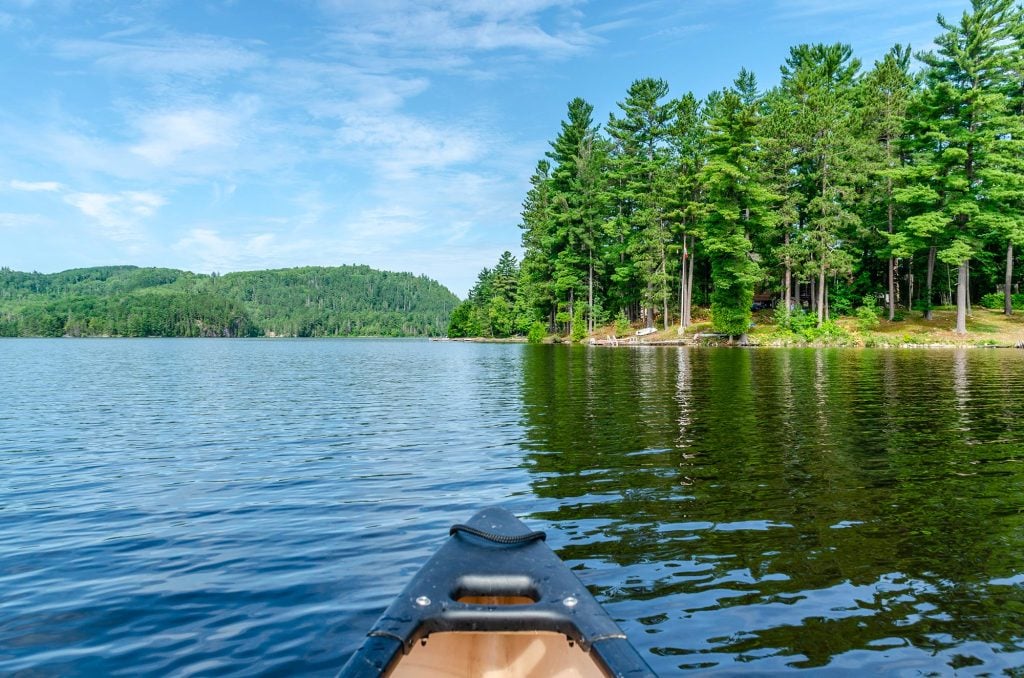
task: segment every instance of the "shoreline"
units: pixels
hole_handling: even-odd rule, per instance
[[[816,336],[816,329],[797,331],[776,325],[771,312],[756,312],[745,345],[733,343],[724,335],[714,332],[709,320],[702,318],[692,324],[681,334],[678,325],[665,328],[630,328],[628,334],[617,336],[617,328],[611,325],[600,327],[578,342],[571,342],[566,336],[550,335],[541,343],[611,347],[689,346],[733,348],[883,348],[906,349],[975,348],[1024,349],[1024,313],[1005,315],[999,311],[976,306],[968,320],[968,334],[959,336],[953,330],[956,309],[945,308],[933,309],[933,318],[926,320],[916,312],[892,321],[880,318],[869,330],[856,318],[847,316],[831,320],[830,332],[824,336]],[[503,338],[476,337],[443,339],[478,343],[526,343],[526,337]]]

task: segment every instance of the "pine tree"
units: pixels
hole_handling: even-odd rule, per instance
[[[701,180],[701,172],[706,162],[706,125],[701,104],[692,93],[687,93],[673,104],[674,117],[669,128],[669,142],[672,152],[670,172],[676,187],[670,201],[672,211],[671,216],[676,228],[671,249],[679,256],[680,324],[680,334],[691,324],[692,294],[695,246],[706,211],[704,201],[704,186]]]
[[[550,163],[546,160],[540,160],[530,180],[531,186],[524,201],[521,225],[524,254],[520,270],[520,282],[518,286],[520,313],[536,313],[539,317],[530,318],[531,324],[534,319],[546,318],[550,329],[554,328],[557,304],[553,286],[553,247],[555,226],[553,213]]]
[[[600,219],[598,182],[600,178],[599,166],[601,154],[597,144],[597,129],[592,120],[593,107],[581,98],[576,98],[569,102],[567,119],[561,123],[561,131],[547,155],[555,164],[551,177],[553,232],[553,292],[564,305],[558,316],[573,327],[577,300],[586,290],[588,302],[588,317],[592,317],[592,297],[597,224]]]
[[[1012,0],[971,0],[972,11],[963,13],[959,23],[952,23],[940,15],[937,20],[945,32],[936,39],[937,51],[919,55],[925,66],[925,87],[914,125],[919,152],[916,184],[903,194],[905,199],[914,199],[924,206],[922,213],[907,219],[908,230],[939,241],[938,259],[958,269],[956,333],[965,334],[968,299],[969,263],[982,247],[983,226],[1000,221],[999,211],[1006,201],[1011,184],[999,169],[1004,168],[1014,145],[1006,124],[1009,101],[1005,79],[1011,67],[1011,32],[1019,17]]]
[[[827,274],[848,273],[852,266],[851,256],[843,248],[844,239],[850,229],[859,225],[859,217],[853,209],[858,183],[862,183],[862,149],[857,138],[853,103],[854,83],[861,63],[852,56],[852,50],[847,44],[801,45],[791,48],[790,55],[782,69],[782,85],[796,101],[796,112],[793,123],[798,137],[796,150],[806,202],[803,206],[806,229],[804,236],[817,268],[817,314],[819,327],[823,323],[827,305]]]
[[[760,123],[762,131],[760,143],[761,162],[769,189],[776,195],[777,201],[774,209],[776,216],[775,238],[767,243],[765,256],[777,263],[781,285],[780,303],[788,314],[799,301],[799,297],[794,301],[793,292],[794,282],[800,279],[795,275],[809,255],[802,246],[802,227],[800,206],[805,202],[800,190],[799,155],[794,151],[798,143],[793,125],[797,110],[797,101],[784,89],[777,87],[763,95],[763,116]]]
[[[895,45],[881,61],[876,61],[873,68],[862,80],[859,93],[862,123],[873,144],[868,150],[868,172],[872,179],[868,189],[868,221],[872,229],[886,235],[879,250],[887,258],[886,271],[888,318],[891,322],[895,317],[897,298],[897,260],[894,255],[893,242],[900,216],[896,197],[896,185],[902,167],[907,113],[915,87],[914,79],[910,72],[910,46]]]
[[[719,96],[708,98],[708,162],[702,170],[702,178],[707,191],[708,212],[704,228],[704,243],[712,264],[713,290],[711,315],[714,330],[733,336],[739,336],[741,344],[750,325],[754,286],[760,278],[759,266],[752,258],[751,234],[774,226],[775,216],[770,208],[776,198],[766,187],[758,156],[759,103],[754,75],[742,69],[732,89],[723,90]]]
[[[1004,314],[1013,314],[1012,297],[1014,262],[1014,248],[1024,246],[1024,10],[1017,6],[1008,13],[1006,23],[1012,39],[1006,47],[1007,53],[1003,80],[1007,101],[1003,117],[997,121],[997,134],[994,144],[991,168],[982,169],[981,174],[990,187],[986,196],[995,204],[996,209],[987,211],[980,219],[991,231],[997,245],[1005,245]]]
[[[668,256],[671,239],[669,216],[671,193],[674,189],[669,173],[668,128],[673,116],[673,103],[660,103],[668,93],[668,85],[664,80],[647,78],[633,82],[625,100],[617,104],[623,113],[621,119],[611,115],[606,127],[611,143],[611,156],[609,162],[609,185],[615,212],[610,224],[612,278],[618,289],[618,295],[623,305],[641,304],[646,308],[647,326],[653,326],[655,304],[661,303],[667,316],[667,302],[671,281]]]

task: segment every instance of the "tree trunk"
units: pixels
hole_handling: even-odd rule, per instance
[[[908,269],[908,294],[906,307],[908,311],[912,309],[913,305],[914,283],[915,282],[913,264],[913,255],[908,260],[907,271]]]
[[[667,258],[663,249],[661,269],[662,293],[663,317],[663,329],[667,331],[669,327],[670,318],[669,317],[668,300],[669,286],[667,282],[668,277],[667,272]]]
[[[1013,243],[1009,242],[1007,247],[1005,280],[1004,291],[1004,311],[1005,315],[1012,315],[1013,311],[1012,304],[1012,288],[1013,266],[1013,258],[1014,256]]]
[[[808,288],[808,302],[807,313],[811,314],[815,312],[815,307],[817,298],[816,291],[816,280],[813,276],[809,276],[807,284]]]
[[[895,257],[889,256],[888,279],[888,321],[894,321],[896,304],[895,299]],[[894,234],[894,216],[893,183],[891,178],[887,178],[887,196],[888,200],[887,211],[887,228],[890,235]],[[891,159],[891,140],[887,135],[885,142],[887,159]]]
[[[593,254],[591,249],[588,271],[588,332],[593,334],[594,328],[594,299],[593,295],[594,289],[594,277]]]
[[[693,281],[694,262],[695,240],[695,236],[690,236],[690,243],[688,260],[687,285],[687,294],[685,304],[685,323],[687,327],[692,324],[692,303]]]
[[[896,300],[895,299],[895,270],[896,262],[895,258],[890,257],[888,261],[888,319],[891,323],[895,317]]]
[[[817,326],[821,327],[824,321],[825,292],[826,284],[825,273],[826,273],[824,261],[822,261],[819,271],[818,284],[818,299]]]
[[[688,250],[687,246],[688,236],[683,235],[683,246],[681,259],[680,282],[680,324],[679,333],[682,334],[685,330],[687,326],[686,308],[687,280],[688,254]]]
[[[654,324],[655,306],[650,302],[654,299],[653,287],[649,282],[647,285],[647,295],[648,304],[647,302],[645,325],[648,328],[653,328]]]
[[[959,266],[958,272],[957,295],[957,308],[955,333],[965,335],[966,333],[967,299],[968,281],[969,275],[968,262],[966,261]]]
[[[783,285],[784,289],[782,300],[786,312],[788,313],[792,311],[791,295],[792,277],[791,262],[788,254],[785,261],[785,269]],[[790,243],[790,236],[787,230],[784,236],[784,243],[787,247]]]
[[[926,280],[926,289],[927,297],[924,317],[927,321],[932,319],[933,281],[937,247],[933,245],[929,249],[929,253]]]
[[[571,337],[573,331],[575,314],[574,313],[574,288],[570,287],[569,289],[568,308],[569,321],[568,326],[568,333]]]
[[[966,285],[967,289],[966,296],[966,313],[968,317],[973,317],[972,310],[971,298],[970,277],[970,263],[968,260],[967,265],[967,270]]]

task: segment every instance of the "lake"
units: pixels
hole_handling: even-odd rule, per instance
[[[957,350],[606,348],[448,343],[405,340],[14,340],[0,342],[0,673],[32,675],[334,675],[390,600],[458,523],[482,505],[503,504],[538,530],[612,614],[658,673],[943,674],[1024,673],[1024,350]]]

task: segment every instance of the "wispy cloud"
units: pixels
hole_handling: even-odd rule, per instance
[[[47,219],[41,215],[9,212],[0,212],[0,230],[8,230],[12,231],[32,227],[37,227],[47,223]]]
[[[136,123],[142,139],[130,147],[131,152],[158,166],[167,166],[180,159],[183,155],[213,149],[233,148],[237,146],[243,114],[208,108],[194,108],[179,110],[161,110],[143,115]]]
[[[121,243],[137,242],[144,239],[143,223],[154,216],[167,201],[161,195],[151,192],[126,191],[118,193],[94,193],[90,192],[72,193],[65,196],[64,200],[94,222],[106,238]]]
[[[312,251],[316,249],[306,240],[283,239],[273,232],[252,233],[239,235],[223,234],[220,230],[210,227],[194,227],[172,245],[172,249],[185,257],[187,261],[198,262],[198,270],[226,272],[258,268],[270,268],[284,266],[286,262],[293,261],[295,252]]]
[[[440,127],[412,117],[399,114],[378,115],[373,116],[367,115],[349,115],[345,117],[338,135],[339,142],[366,156],[388,179],[410,177],[423,170],[437,170],[477,160],[481,156],[482,145],[470,131],[452,126]]]
[[[502,50],[518,50],[549,56],[562,56],[580,51],[598,42],[596,37],[581,26],[578,13],[571,11],[576,3],[569,0],[526,0],[510,3],[490,2],[486,0],[391,0],[369,4],[347,0],[324,0],[323,5],[328,13],[344,20],[333,35],[340,43],[366,51],[385,50],[391,54],[428,51],[433,53],[472,52],[492,52]]]
[[[49,181],[33,182],[18,180],[10,180],[9,187],[15,190],[27,192],[57,192],[62,190],[62,186],[59,182]]]
[[[130,72],[142,77],[151,78],[169,75],[181,75],[205,79],[216,78],[246,70],[262,64],[264,57],[255,49],[256,43],[239,43],[225,38],[200,35],[185,36],[174,33],[139,35],[133,30],[109,35],[105,39],[80,40],[59,40],[53,45],[56,56],[75,61],[90,61],[103,68],[123,72]]]

